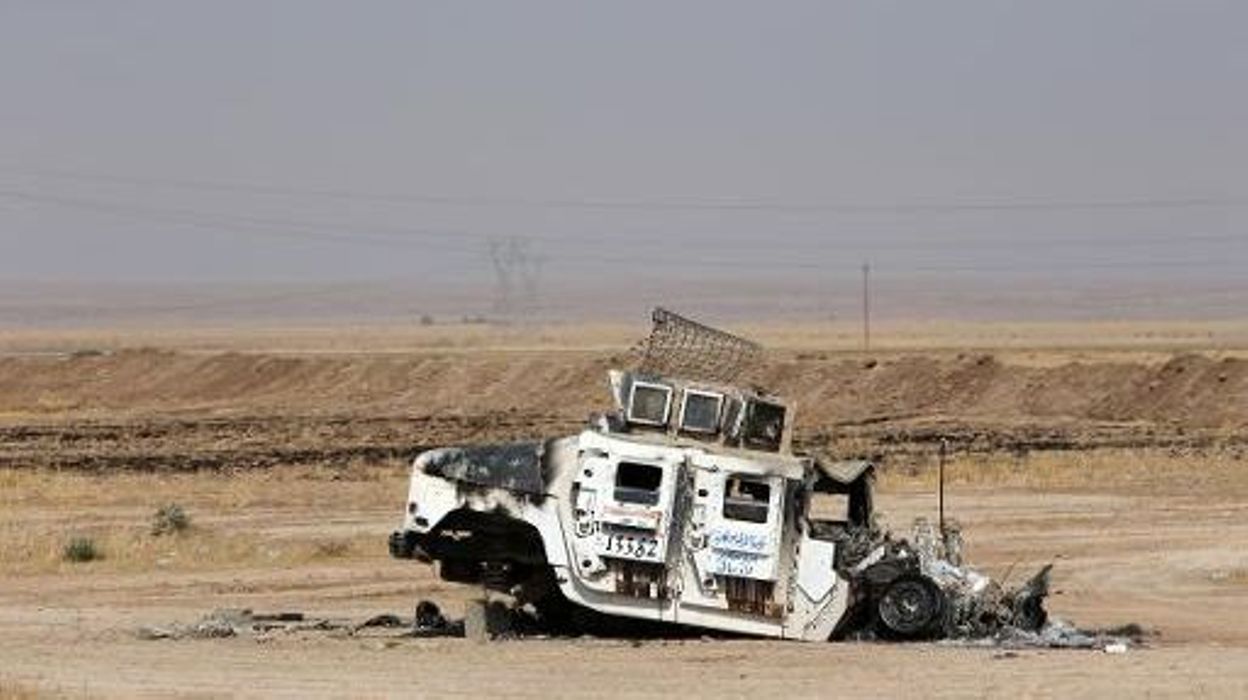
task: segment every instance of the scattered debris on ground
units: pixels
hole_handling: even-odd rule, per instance
[[[982,637],[951,638],[941,641],[942,645],[1000,648],[1007,650],[1013,650],[1030,648],[1099,650],[1109,653],[1121,654],[1144,645],[1143,636],[1122,636],[1094,630],[1081,630],[1062,620],[1051,617],[1039,630],[1026,630],[1010,627],[1003,628],[993,635]]]
[[[464,633],[464,622],[448,620],[434,602],[420,601],[414,618],[406,618],[393,614],[378,614],[359,622],[344,618],[319,617],[297,612],[258,613],[248,609],[219,609],[190,624],[176,623],[164,626],[145,626],[138,629],[135,635],[145,640],[217,639],[233,637],[260,637],[311,632],[326,632],[348,637],[379,631],[399,632],[396,636],[429,637],[462,637]]]
[[[257,613],[249,609],[218,609],[193,623],[141,627],[135,632],[138,638],[146,640],[190,640],[250,638],[260,641],[282,635],[321,633],[340,638],[383,637],[387,639],[414,638],[529,639],[553,636],[529,610],[496,600],[469,607],[467,620],[453,620],[446,617],[434,602],[423,600],[418,603],[413,619],[387,613],[356,621],[344,618],[310,616],[300,612]],[[1152,634],[1134,623],[1105,630],[1080,630],[1061,619],[1048,619],[1041,628],[1033,631],[1004,626],[990,635],[949,638],[939,641],[941,645],[1001,649],[993,658],[1014,658],[1016,650],[1032,648],[1100,650],[1110,654],[1121,654],[1143,645],[1145,637]],[[673,627],[673,639],[698,639],[709,642],[725,639],[723,635],[690,636]],[[640,646],[643,640],[631,639],[633,646]],[[488,626],[483,620],[486,616],[494,618]],[[872,641],[865,637],[855,637],[856,641]],[[577,635],[588,639],[594,635]]]

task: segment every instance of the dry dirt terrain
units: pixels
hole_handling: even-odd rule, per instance
[[[1150,632],[1143,646],[1122,654],[930,644],[804,644],[747,640],[530,639],[480,644],[458,639],[411,639],[392,629],[299,629],[221,639],[143,639],[140,628],[192,622],[220,607],[292,612],[354,624],[382,612],[409,616],[417,599],[434,599],[453,615],[475,591],[440,582],[426,566],[388,559],[384,539],[400,518],[408,461],[419,449],[451,442],[541,436],[577,428],[587,412],[604,408],[603,369],[628,357],[628,335],[622,331],[490,333],[477,329],[401,333],[261,332],[4,334],[0,344],[0,698],[180,696],[418,697],[557,696],[824,697],[835,694],[881,697],[1247,697],[1248,679],[1248,365],[1241,327],[1061,330],[1060,344],[1035,329],[983,329],[961,336],[899,331],[871,355],[851,350],[845,338],[802,329],[771,330],[772,353],[753,379],[798,399],[801,445],[832,455],[873,455],[882,463],[880,506],[888,523],[901,530],[933,509],[933,443],[948,436],[957,450],[949,468],[949,509],[964,528],[970,560],[991,575],[1017,580],[1045,562],[1056,563],[1052,613],[1089,629],[1137,622]],[[191,524],[179,534],[152,535],[152,513],[169,502],[183,506]],[[72,538],[89,538],[99,557],[90,562],[67,562],[64,548]]]

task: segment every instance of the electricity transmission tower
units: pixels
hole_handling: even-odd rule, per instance
[[[512,236],[504,239],[489,239],[488,251],[495,278],[493,312],[502,319],[511,322],[525,319],[532,316],[538,309],[538,292],[542,269],[545,261],[544,257],[534,252],[531,240],[522,237]]]

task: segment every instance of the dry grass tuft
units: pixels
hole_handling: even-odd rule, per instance
[[[1248,568],[1237,568],[1226,572],[1225,576],[1219,578],[1228,583],[1238,585],[1248,585]]]
[[[136,507],[149,512],[174,502],[185,510],[200,513],[279,507],[316,501],[354,506],[373,506],[386,503],[402,503],[408,477],[407,467],[353,463],[339,467],[296,467],[229,473],[157,473],[129,472],[105,474],[43,469],[0,469],[0,513],[22,508],[40,509],[57,508]]]
[[[73,537],[63,546],[61,558],[65,561],[72,563],[83,563],[95,561],[104,558],[93,539],[85,537]]]
[[[35,700],[42,697],[49,697],[49,696],[30,686],[6,680],[0,680],[0,700]]]
[[[385,536],[389,532],[348,531],[328,534],[316,523],[291,523],[284,511],[298,511],[313,503],[331,510],[376,511],[400,517],[407,486],[407,471],[358,464],[340,468],[297,468],[233,474],[210,473],[184,474],[122,473],[107,475],[41,470],[0,470],[0,571],[21,575],[53,573],[80,574],[92,572],[199,571],[250,567],[283,567],[325,560],[346,561],[386,556]],[[196,514],[194,526],[175,529],[179,536],[153,537],[152,513],[173,503]],[[66,532],[88,541],[98,556],[89,563],[73,563],[66,559]]]
[[[83,572],[131,573],[149,571],[189,572],[254,567],[284,568],[328,559],[341,560],[386,556],[383,534],[368,534],[329,540],[313,532],[297,535],[260,530],[230,530],[198,527],[178,537],[152,538],[144,527],[101,527],[93,529],[90,536],[82,538],[93,549],[93,557],[72,560],[67,553],[67,547],[55,532],[25,530],[10,523],[0,531],[9,531],[0,540],[0,568],[14,574],[76,573]]]
[[[189,516],[180,504],[170,503],[159,508],[154,515],[151,528],[151,535],[157,536],[182,533],[190,527],[191,521]]]
[[[430,325],[394,324],[295,326],[278,323],[267,326],[208,328],[170,326],[163,317],[158,325],[128,328],[124,331],[106,328],[40,329],[0,329],[0,350],[15,352],[85,350],[87,356],[132,347],[157,347],[174,350],[309,353],[426,353],[522,350],[622,350],[631,346],[649,330],[644,308],[638,308],[637,315],[623,322],[506,326],[448,323]],[[1030,353],[1034,349],[1086,350],[1131,352],[1145,350],[1166,352],[1199,346],[1242,350],[1248,346],[1248,324],[1244,320],[1196,321],[1172,320],[1144,321],[971,322],[945,320],[882,322],[872,326],[873,346],[889,350],[915,350],[985,348]],[[762,322],[727,322],[726,328],[746,335],[774,349],[856,353],[862,339],[857,321],[824,322],[795,320]]]
[[[315,555],[320,558],[342,558],[351,553],[352,547],[352,542],[345,540],[335,539],[318,542],[315,547]]]

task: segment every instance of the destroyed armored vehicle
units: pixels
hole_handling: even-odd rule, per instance
[[[1043,575],[1013,594],[960,565],[954,545],[943,535],[898,542],[876,527],[872,511],[873,464],[863,461],[827,463],[791,450],[795,406],[779,397],[723,380],[760,350],[753,344],[659,309],[655,313],[655,327],[638,368],[608,373],[615,411],[595,417],[581,434],[533,443],[434,449],[415,458],[402,528],[390,535],[390,551],[395,557],[436,563],[440,577],[505,593],[553,628],[575,629],[606,621],[659,624],[777,638],[819,640],[868,634],[892,638],[932,638],[977,625],[1042,625]]]

